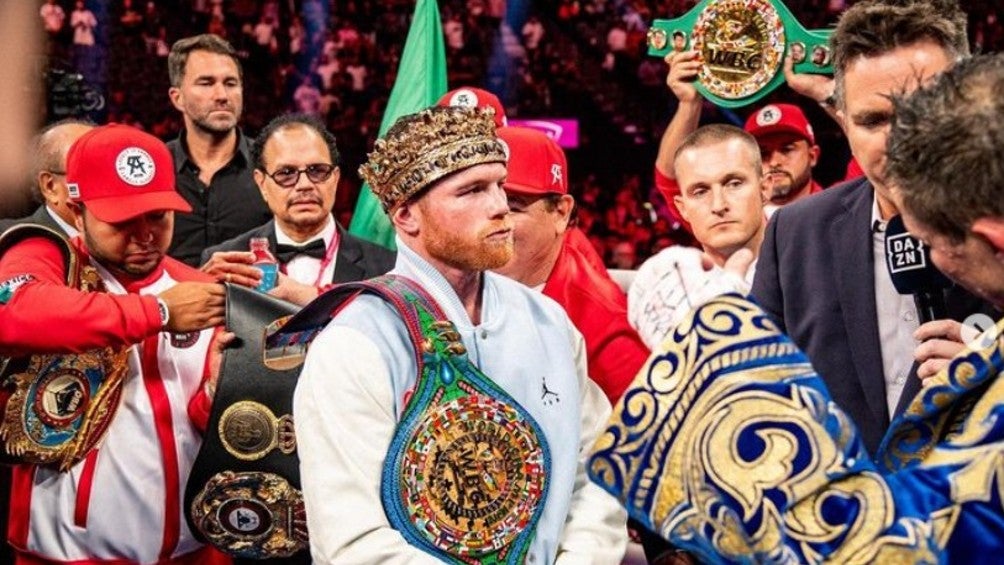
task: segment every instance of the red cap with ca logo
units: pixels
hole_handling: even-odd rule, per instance
[[[500,127],[496,132],[507,148],[509,157],[507,168],[507,176],[503,188],[508,191],[527,194],[568,193],[567,164],[566,156],[558,144],[541,131],[524,127]]]
[[[504,109],[499,98],[490,92],[479,88],[469,87],[462,87],[451,91],[442,96],[437,103],[438,106],[455,106],[473,108],[478,108],[489,107],[495,110],[494,119],[497,128],[508,124]]]
[[[111,124],[91,129],[74,143],[67,156],[67,186],[71,201],[85,203],[88,210],[105,223],[118,223],[152,211],[171,210],[190,213],[192,207],[176,192],[173,160],[165,144],[155,137],[135,128],[119,124]]]
[[[807,140],[811,146],[815,144],[813,130],[803,112],[797,105],[780,103],[765,106],[750,116],[747,121],[744,129],[756,138],[775,133],[788,133]]]

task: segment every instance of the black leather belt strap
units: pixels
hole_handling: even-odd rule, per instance
[[[280,371],[271,369],[262,364],[265,327],[275,320],[295,313],[298,309],[295,305],[239,285],[226,284],[226,328],[237,335],[234,343],[224,351],[218,382],[203,443],[190,475],[185,494],[186,517],[193,534],[207,542],[204,526],[198,523],[203,516],[193,516],[193,501],[214,477],[224,473],[249,473],[259,477],[265,474],[276,475],[286,480],[293,489],[300,490],[298,460],[294,451],[287,451],[264,444],[269,432],[279,436],[282,431],[272,427],[273,422],[263,421],[262,414],[269,411],[277,420],[292,413],[292,398],[300,367]],[[304,550],[280,562],[297,563],[310,563],[308,552]],[[231,431],[229,441],[219,430],[225,412],[230,420]],[[261,521],[263,517],[237,508],[231,514],[236,518],[243,516]],[[257,533],[252,524],[246,529],[249,540]],[[248,408],[235,416],[234,407]],[[249,551],[243,557],[252,557]]]
[[[343,305],[361,292],[377,294],[403,312],[421,306],[434,315],[443,316],[435,302],[420,288],[391,275],[367,281],[340,284],[298,311],[296,306],[242,286],[226,284],[226,328],[237,335],[234,343],[224,351],[220,373],[204,440],[192,470],[185,493],[186,518],[194,535],[243,561],[291,564],[310,563],[292,413],[292,400],[305,349]],[[420,365],[421,330],[414,324],[408,326]],[[407,285],[416,304],[405,301],[398,287]]]

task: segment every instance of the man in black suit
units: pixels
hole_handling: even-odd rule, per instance
[[[366,279],[386,273],[394,266],[395,252],[350,235],[337,223],[332,214],[339,177],[338,154],[334,137],[316,117],[300,114],[290,114],[273,119],[262,131],[252,147],[253,177],[274,218],[269,222],[204,251],[202,270],[222,280],[254,287],[260,282],[261,271],[251,265],[255,256],[248,250],[251,238],[267,238],[271,249],[280,262],[279,283],[271,294],[301,305],[306,304],[331,284]]]
[[[77,231],[73,224],[73,215],[66,204],[68,197],[65,179],[66,156],[70,148],[77,139],[94,126],[90,122],[74,119],[67,119],[49,125],[38,134],[33,143],[33,155],[34,159],[32,177],[34,182],[32,192],[34,198],[41,204],[32,215],[21,218],[0,220],[0,233],[15,225],[28,223],[42,225],[71,237],[77,235]]]
[[[833,36],[836,106],[853,152],[867,178],[843,184],[778,210],[769,222],[751,293],[787,334],[807,353],[838,404],[854,419],[870,452],[874,454],[895,412],[920,389],[915,355],[924,362],[931,353],[921,353],[917,339],[925,336],[912,297],[896,294],[884,260],[885,225],[898,212],[884,175],[886,143],[892,110],[891,96],[914,90],[920,82],[948,68],[957,59],[968,54],[963,15],[957,6],[934,5],[921,0],[897,3],[863,2],[844,13]],[[982,304],[960,288],[949,290],[947,300],[949,315],[958,321],[975,312]],[[937,341],[937,357],[950,358],[963,344],[944,339]]]

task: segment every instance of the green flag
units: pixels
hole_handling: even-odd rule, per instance
[[[447,81],[445,48],[440,16],[436,0],[418,0],[401,58],[396,79],[379,130],[381,137],[399,117],[416,112],[433,105],[447,91]],[[368,184],[364,184],[349,228],[350,233],[390,248],[395,249],[393,228],[379,201],[371,191]]]

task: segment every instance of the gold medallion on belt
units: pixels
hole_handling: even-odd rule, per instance
[[[245,461],[253,461],[261,459],[277,448],[285,455],[292,454],[296,449],[296,439],[292,415],[287,414],[277,418],[267,406],[253,401],[239,401],[228,407],[220,417],[218,429],[221,442],[226,451],[236,458]]]
[[[785,46],[785,31],[783,22],[774,6],[767,0],[721,0],[707,5],[698,17],[693,32],[693,48],[699,51],[703,62],[697,78],[713,94],[729,99],[746,97],[760,90],[775,77],[783,61]]]
[[[190,511],[195,527],[214,545],[237,557],[256,559],[287,557],[308,547],[308,537],[305,511],[301,492],[282,477],[273,473],[224,471],[213,476],[193,500]]]

